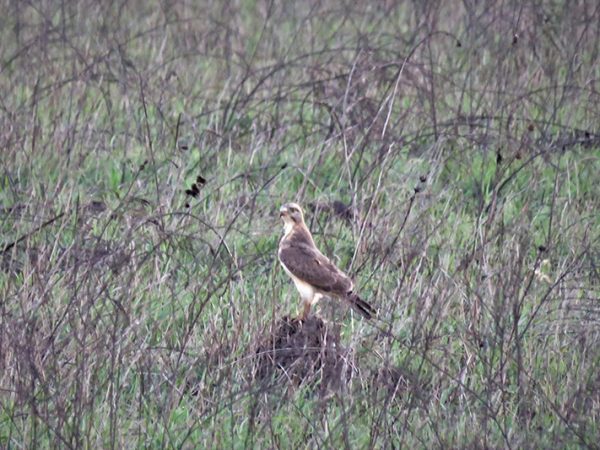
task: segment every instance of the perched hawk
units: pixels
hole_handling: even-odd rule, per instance
[[[374,308],[360,298],[353,290],[353,281],[324,256],[316,247],[311,234],[304,221],[303,212],[299,205],[291,202],[280,207],[280,215],[284,224],[284,235],[279,244],[278,257],[283,268],[292,279],[303,301],[303,311],[301,318],[306,319],[310,312],[311,306],[323,296],[335,297],[346,301],[359,313],[366,318],[369,319],[376,314]]]

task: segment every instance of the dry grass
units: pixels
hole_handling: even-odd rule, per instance
[[[384,1],[371,5],[320,1],[284,3],[240,1],[199,4],[185,1],[100,3],[84,1],[4,2],[0,31],[0,435],[0,446],[10,448],[434,448],[596,448],[600,415],[600,186],[599,9],[594,1],[521,3],[423,2]],[[276,261],[279,204],[289,201],[305,204],[318,245],[355,278],[361,292],[379,311],[379,320],[367,322],[326,300],[306,327],[289,318],[298,305],[296,292]]]

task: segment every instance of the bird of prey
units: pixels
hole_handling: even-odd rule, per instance
[[[292,279],[302,299],[303,305],[301,319],[305,320],[308,316],[312,305],[324,296],[334,297],[347,302],[359,313],[368,320],[376,314],[375,309],[356,294],[353,290],[353,281],[339,269],[325,256],[317,249],[311,234],[305,223],[302,209],[296,203],[287,203],[280,207],[280,215],[284,225],[284,234],[280,242],[278,253],[279,260],[283,268]]]

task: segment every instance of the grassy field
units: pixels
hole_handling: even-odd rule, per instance
[[[214,2],[125,0],[121,2],[3,0],[0,25],[0,448],[57,448],[599,448],[600,422],[600,10],[596,1],[482,1],[282,2],[243,0]],[[354,278],[360,294],[379,310],[378,318],[368,322],[337,301],[321,301],[312,319],[291,338],[283,332],[300,307],[299,295],[275,258],[281,231],[278,207],[289,200],[302,204],[319,248]]]

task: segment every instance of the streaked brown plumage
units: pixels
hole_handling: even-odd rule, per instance
[[[280,216],[284,223],[284,233],[279,246],[278,257],[284,269],[292,279],[302,298],[303,306],[302,319],[306,319],[310,311],[311,306],[323,296],[328,296],[338,298],[348,302],[354,309],[368,320],[376,314],[375,309],[353,292],[353,281],[339,269],[325,256],[317,249],[311,234],[304,221],[302,209],[296,203],[289,203],[282,206],[280,210]]]

